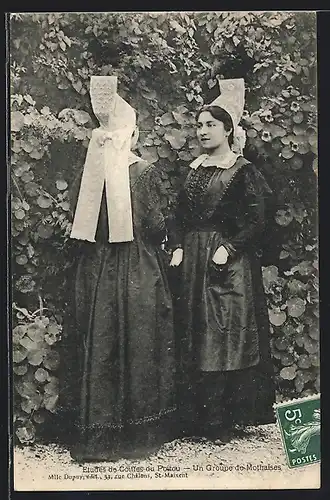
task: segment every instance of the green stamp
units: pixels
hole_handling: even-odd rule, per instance
[[[320,442],[321,419],[320,412],[320,395],[316,395],[305,398],[293,400],[281,403],[275,405],[277,419],[281,432],[283,445],[286,453],[288,464],[290,468],[299,467],[321,461]]]

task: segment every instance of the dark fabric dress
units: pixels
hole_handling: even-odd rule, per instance
[[[261,173],[243,157],[239,157],[234,165],[229,169],[199,166],[196,170],[190,169],[178,201],[177,216],[171,240],[172,248],[182,246],[184,254],[181,270],[182,284],[178,315],[180,327],[179,377],[181,381],[179,393],[181,424],[187,434],[211,435],[236,424],[251,424],[274,422],[273,403],[275,398],[270,353],[268,314],[262,281],[258,242],[264,228],[265,204],[271,191]],[[214,253],[223,244],[229,252],[228,262],[222,266],[215,264],[212,260]]]
[[[134,242],[109,244],[105,201],[103,197],[95,243],[77,242],[77,259],[72,280],[71,300],[63,342],[62,405],[63,413],[71,435],[71,455],[78,460],[106,460],[150,452],[175,435],[174,417],[175,413],[175,362],[172,303],[162,256],[161,243],[165,233],[165,224],[158,197],[160,180],[156,169],[141,161],[130,166],[130,173],[134,234]]]

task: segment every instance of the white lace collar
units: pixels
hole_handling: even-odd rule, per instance
[[[232,167],[236,163],[237,159],[240,155],[231,151],[226,155],[221,157],[219,156],[211,156],[207,154],[203,154],[194,160],[190,165],[191,168],[196,169],[201,165],[204,167],[215,166],[222,169],[228,169]]]

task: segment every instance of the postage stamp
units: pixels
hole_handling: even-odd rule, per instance
[[[283,445],[286,453],[288,464],[290,468],[299,467],[321,461],[320,438],[321,425],[320,402],[320,394],[305,398],[297,399],[284,402],[275,405],[275,409],[278,423],[281,433]]]

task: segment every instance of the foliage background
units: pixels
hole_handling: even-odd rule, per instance
[[[244,77],[246,84],[246,107],[242,123],[247,133],[246,156],[262,170],[273,188],[275,199],[263,269],[271,326],[273,355],[279,399],[319,392],[319,351],[316,213],[317,209],[316,14],[303,12],[227,12],[175,13],[64,13],[10,14],[11,177],[12,241],[14,413],[16,435],[20,443],[33,443],[57,411],[59,394],[57,374],[61,363],[59,352],[66,301],[67,272],[72,264],[72,244],[68,238],[73,217],[70,201],[73,183],[81,171],[91,131],[97,124],[90,105],[88,90],[90,75],[118,75],[120,94],[137,109],[140,129],[139,153],[163,171],[163,204],[170,222],[183,169],[199,153],[194,131],[194,117],[197,109],[217,96],[216,78]]]

